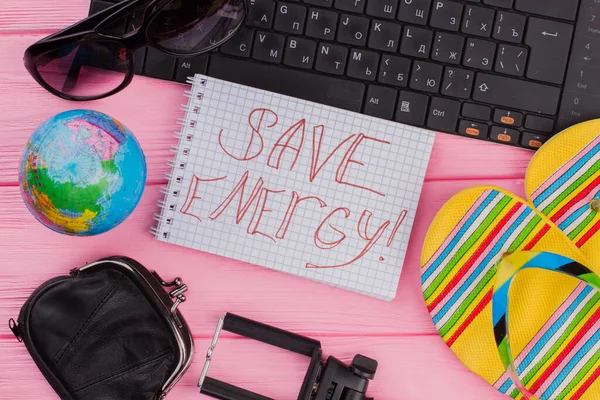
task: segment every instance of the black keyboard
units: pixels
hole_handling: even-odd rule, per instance
[[[197,72],[222,79],[433,130],[533,149],[538,148],[555,133],[578,122],[600,117],[600,0],[251,0],[251,10],[243,28],[216,51],[189,58],[176,58],[151,48],[139,50],[135,55],[136,74],[181,82]],[[126,33],[139,24],[140,15],[134,15],[110,28],[116,33]],[[90,13],[95,13],[119,1],[92,0]]]

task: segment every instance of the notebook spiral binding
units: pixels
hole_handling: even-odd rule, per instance
[[[174,132],[174,136],[178,141],[178,145],[172,145],[170,151],[174,153],[173,158],[168,162],[169,172],[165,173],[165,178],[170,182],[159,190],[164,194],[164,199],[158,202],[160,211],[154,214],[153,218],[156,222],[156,225],[150,228],[150,233],[154,235],[156,239],[165,240],[169,238],[169,226],[175,221],[176,206],[177,200],[182,190],[181,186],[186,165],[186,158],[190,150],[189,146],[184,145],[191,143],[194,138],[194,129],[197,122],[195,116],[199,114],[201,108],[199,104],[195,104],[202,100],[204,96],[202,89],[206,84],[206,78],[200,78],[196,80],[192,77],[187,79],[187,83],[192,85],[192,89],[184,91],[184,95],[188,100],[187,104],[182,104],[180,109],[185,112],[185,116],[176,120],[177,125],[181,125],[180,129]]]

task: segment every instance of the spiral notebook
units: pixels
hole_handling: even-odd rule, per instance
[[[182,126],[169,180],[153,232],[158,240],[220,255],[303,277],[384,300],[392,300],[395,296],[434,138],[430,131],[204,76],[196,74],[189,92],[184,118],[179,121]]]

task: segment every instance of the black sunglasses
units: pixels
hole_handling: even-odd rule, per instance
[[[99,13],[85,19],[32,45],[26,50],[24,58],[25,66],[34,79],[48,91],[60,97],[71,100],[93,100],[109,96],[125,88],[132,80],[134,73],[133,54],[137,49],[149,45],[169,54],[180,56],[192,56],[212,50],[231,38],[242,24],[248,10],[248,0],[131,0],[119,3]],[[133,13],[143,11],[143,17],[139,26],[125,35],[110,34],[110,27]]]

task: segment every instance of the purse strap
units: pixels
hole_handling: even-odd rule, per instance
[[[583,265],[567,257],[547,252],[532,252],[525,251],[514,253],[503,258],[498,265],[492,300],[492,314],[495,338],[501,360],[509,375],[521,393],[529,400],[540,400],[527,389],[520,379],[516,370],[510,344],[510,336],[508,330],[508,302],[510,286],[518,273],[526,269],[540,269],[564,274],[586,283],[600,291],[600,277]]]

